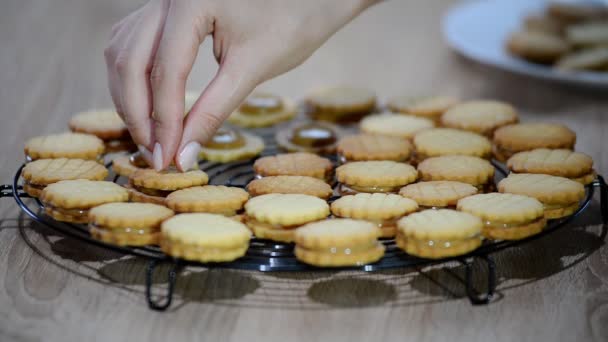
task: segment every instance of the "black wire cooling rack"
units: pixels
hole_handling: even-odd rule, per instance
[[[164,311],[171,305],[173,292],[179,269],[184,266],[195,266],[209,268],[220,268],[250,270],[265,272],[285,272],[318,271],[323,269],[300,263],[294,256],[293,245],[255,238],[251,240],[249,249],[244,257],[232,262],[222,263],[200,263],[171,258],[163,253],[159,248],[154,246],[140,247],[124,247],[112,245],[93,239],[90,235],[86,226],[55,221],[44,214],[41,203],[36,199],[30,199],[20,186],[22,166],[15,173],[12,184],[0,185],[0,197],[12,197],[20,208],[33,220],[68,237],[74,238],[86,243],[121,253],[145,258],[149,260],[146,272],[146,297],[149,307],[154,310]],[[424,259],[408,255],[397,247],[393,239],[381,240],[386,248],[385,256],[378,262],[362,266],[342,268],[330,270],[356,270],[367,272],[391,269],[419,267],[445,264],[456,261],[464,266],[465,273],[464,284],[467,295],[473,305],[489,303],[495,291],[496,279],[496,265],[491,255],[499,251],[517,246],[543,237],[565,226],[586,210],[593,199],[596,189],[599,189],[601,214],[603,223],[608,223],[608,188],[602,176],[598,176],[594,182],[586,186],[586,195],[577,211],[569,217],[549,221],[548,226],[539,234],[518,241],[485,241],[482,246],[467,255],[437,260]],[[220,184],[244,188],[254,177],[252,166],[255,159],[245,161],[223,164],[202,162],[199,167],[209,175],[210,184]],[[171,263],[168,273],[168,285],[165,299],[155,300],[152,295],[153,278],[156,267],[161,263]],[[476,259],[485,264],[484,289],[476,289],[473,284],[473,271],[481,269],[472,267]],[[259,131],[267,143],[263,155],[277,154],[278,150],[272,135],[272,131]],[[497,169],[495,182],[505,177],[508,173],[500,163],[492,162]],[[117,176],[113,177],[114,182],[124,182]]]

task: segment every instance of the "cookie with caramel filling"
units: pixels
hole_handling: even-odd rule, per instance
[[[238,109],[229,116],[228,121],[233,124],[243,127],[262,127],[271,126],[280,122],[292,119],[297,113],[297,108],[295,103],[289,99],[269,93],[256,93],[251,95],[242,103]]]

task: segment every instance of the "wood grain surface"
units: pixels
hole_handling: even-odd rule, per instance
[[[10,199],[0,200],[0,341],[193,341],[290,340],[369,341],[398,340],[537,341],[608,341],[608,255],[597,202],[567,228],[538,241],[498,254],[498,296],[492,304],[478,307],[470,305],[461,286],[462,269],[456,264],[447,271],[438,269],[404,270],[371,274],[336,272],[273,274],[220,270],[185,269],[178,279],[175,303],[167,314],[149,311],[143,295],[144,261],[87,246],[55,234],[28,220]],[[297,98],[316,85],[342,83],[375,88],[382,99],[395,94],[447,93],[468,98],[494,98],[511,102],[521,110],[523,119],[565,122],[578,133],[577,148],[593,156],[598,172],[608,175],[608,97],[601,90],[571,88],[504,73],[469,62],[449,50],[440,37],[440,17],[455,1],[401,1],[389,1],[372,8],[333,37],[301,67],[260,87]],[[0,181],[7,184],[23,159],[22,146],[27,137],[65,130],[67,120],[74,112],[88,108],[109,106],[102,52],[112,24],[138,6],[137,2],[118,0],[4,0],[0,6]],[[201,89],[217,69],[206,41],[190,81],[190,89]],[[155,290],[161,293],[167,281],[160,275]]]

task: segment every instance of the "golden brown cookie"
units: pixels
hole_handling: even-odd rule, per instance
[[[509,104],[500,101],[486,100],[475,100],[461,103],[454,106],[444,113],[440,120],[443,126],[471,131],[483,135],[491,137],[494,131],[501,126],[518,122],[518,114],[515,108]]]
[[[416,116],[424,117],[432,120],[438,123],[441,116],[444,112],[459,102],[458,98],[450,96],[430,96],[422,97],[400,96],[391,98],[388,102],[387,105],[390,111],[403,113]]]
[[[514,55],[533,62],[542,63],[551,63],[555,61],[565,54],[570,51],[570,45],[566,40],[557,35],[536,31],[522,31],[511,34],[506,44],[508,52]]]
[[[418,165],[420,179],[424,181],[456,181],[470,184],[476,187],[481,191],[488,191],[487,186],[493,183],[495,169],[489,161],[477,157],[456,155],[454,156],[445,156],[429,158]]]
[[[205,186],[198,186],[175,191],[168,195],[165,202],[168,207],[177,212],[202,212],[220,214],[227,216],[234,216],[242,209],[245,203],[249,198],[249,194],[241,188],[216,185],[207,185]]]
[[[561,22],[555,19],[545,15],[528,15],[524,20],[524,27],[526,31],[535,31],[545,33],[547,34],[560,35],[562,34],[566,26]]]
[[[411,139],[416,133],[426,129],[434,128],[435,124],[431,119],[410,115],[383,113],[383,114],[367,116],[360,122],[360,129],[363,133],[383,135]]]
[[[327,199],[333,194],[333,189],[326,182],[316,178],[305,176],[269,176],[259,179],[255,179],[248,184],[247,189],[252,196],[256,196],[273,193],[292,194],[303,194],[318,197],[323,199]]]
[[[450,155],[467,155],[484,158],[490,158],[492,145],[486,137],[471,132],[447,128],[436,128],[423,131],[415,135],[413,140],[416,153],[416,160],[421,161],[430,157]]]
[[[297,114],[297,108],[294,102],[286,98],[271,94],[265,93],[256,93],[249,96],[236,111],[231,114],[228,119],[229,122],[242,127],[264,127],[273,125],[283,121],[289,120]]]
[[[304,152],[297,152],[295,153],[279,154],[272,156],[268,156],[257,159],[254,164],[253,168],[257,175],[264,177],[269,176],[285,175],[308,176],[321,179],[331,183],[333,165],[329,159],[323,158],[313,154]]]
[[[539,148],[560,149],[560,148],[573,149],[576,141],[576,134],[564,125],[551,123],[522,123],[500,127],[494,134],[494,155],[497,160],[504,162],[514,154],[518,152],[531,150]]]
[[[24,151],[27,158],[32,160],[41,159],[50,159],[63,158],[93,160],[102,160],[102,155],[105,149],[103,141],[94,135],[79,133],[61,133],[31,138],[26,142]]]
[[[369,114],[376,108],[376,97],[374,93],[367,89],[341,86],[329,87],[317,89],[309,94],[305,101],[309,109],[309,114],[313,119],[334,122],[352,122],[360,120],[364,116]]]
[[[170,170],[158,172],[152,169],[139,169],[129,176],[130,194],[131,201],[159,204],[164,204],[165,199],[170,193],[174,191],[196,186],[206,185],[208,181],[208,176],[205,172],[198,170],[193,170],[181,173],[175,170]]]
[[[589,70],[597,70],[602,71],[608,69],[608,47],[602,46],[598,47],[578,50],[574,52],[565,55],[557,61],[555,65],[557,68],[566,71]]]
[[[606,8],[603,6],[591,3],[580,2],[576,3],[572,2],[556,1],[551,1],[546,8],[546,12],[548,16],[563,23],[569,24],[576,23],[588,20],[595,20],[606,16]]]
[[[395,193],[402,187],[417,180],[418,174],[415,168],[408,164],[389,161],[364,161],[362,162],[353,162],[342,165],[336,169],[336,178],[341,184],[338,191],[342,194],[352,194],[360,192],[372,193],[376,192]]]
[[[343,163],[354,161],[385,160],[400,161],[404,161],[408,160],[412,151],[412,145],[407,139],[398,137],[367,134],[357,134],[343,137],[338,143],[337,148],[340,162]]]
[[[112,169],[116,174],[124,177],[128,177],[136,171],[141,169],[135,165],[131,161],[131,156],[127,155],[122,155],[117,157],[112,160]]]
[[[595,177],[595,173],[593,169],[593,159],[586,154],[565,149],[536,149],[531,151],[520,152],[512,156],[507,162],[507,166],[512,172],[519,173],[525,173],[546,174],[584,181],[583,185],[593,181]]]
[[[114,110],[105,109],[80,112],[76,114],[70,119],[69,124],[70,129],[75,132],[90,134],[94,135],[105,141],[108,140],[120,139],[129,137],[129,133],[126,124]]]
[[[399,192],[400,195],[411,199],[417,202],[422,209],[451,208],[455,208],[458,200],[479,193],[477,187],[467,183],[452,181],[429,181],[425,182],[420,182],[408,185],[402,188]]]
[[[252,158],[260,154],[263,150],[265,146],[263,139],[255,135],[230,129],[220,128],[214,135],[209,142],[202,147],[199,156],[200,159],[216,162],[225,163],[240,160],[244,160]]]
[[[275,139],[280,147],[288,152],[308,152],[318,154],[331,154],[335,152],[338,140],[343,136],[343,132],[338,126],[325,122],[318,122],[307,122],[294,124],[287,128],[278,131],[275,135]]]

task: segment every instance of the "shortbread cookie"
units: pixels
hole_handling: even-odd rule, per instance
[[[129,133],[125,123],[115,111],[108,109],[103,110],[94,110],[81,112],[76,114],[70,119],[69,124],[70,129],[75,132],[90,134],[94,135],[105,141],[108,140],[120,139],[129,137]]]
[[[396,240],[397,246],[409,254],[424,258],[437,259],[462,255],[472,251],[481,245],[482,239],[481,235],[482,227],[482,220],[471,214],[448,209],[440,209],[438,210],[427,210],[406,216],[398,221],[398,232]]]
[[[415,168],[408,164],[389,161],[364,161],[362,162],[353,162],[342,165],[336,169],[336,178],[341,183],[338,191],[342,194],[352,194],[360,192],[372,193],[376,192],[391,193],[396,193],[402,187],[417,180],[418,174]]]
[[[586,70],[605,70],[608,66],[608,47],[604,46],[599,47],[579,50],[565,55],[557,61],[556,66],[559,69],[567,71]]]
[[[360,193],[355,195],[350,195],[342,197],[332,203],[331,208],[332,214],[337,217],[357,219],[360,219],[372,222],[381,230],[381,237],[387,238],[394,237],[397,229],[396,222],[399,218],[418,210],[418,205],[415,201],[395,194],[375,193],[371,194],[367,193]]]
[[[340,163],[344,163],[352,161],[386,160],[399,161],[404,161],[408,160],[412,151],[412,145],[407,139],[398,137],[368,134],[358,134],[344,137],[338,143],[337,150]]]
[[[247,189],[252,196],[258,196],[271,193],[290,194],[303,194],[318,197],[323,199],[327,199],[333,194],[333,189],[324,181],[316,178],[305,176],[269,176],[259,179],[255,179],[248,184]]]
[[[566,30],[566,39],[572,44],[579,46],[604,46],[608,45],[608,22],[588,22],[570,26]]]
[[[313,119],[334,122],[354,122],[371,113],[376,108],[376,97],[374,93],[368,89],[340,86],[336,87],[329,87],[317,89],[309,94],[306,99],[306,103],[309,108],[309,114]]]
[[[530,61],[541,63],[551,63],[555,61],[565,54],[570,51],[570,46],[568,42],[560,36],[537,31],[520,31],[510,35],[506,44],[508,51],[512,54]]]
[[[242,127],[262,127],[271,126],[280,122],[292,119],[297,113],[297,108],[294,102],[286,98],[271,94],[263,93],[257,93],[249,96],[236,111],[231,114],[228,119],[229,122]]]
[[[43,189],[48,185],[59,181],[66,180],[82,179],[91,180],[104,180],[108,174],[108,170],[106,168],[95,161],[88,160],[59,158],[60,159],[40,159],[29,163],[22,169],[22,176],[24,180],[23,190],[33,197],[39,197]]]
[[[158,172],[152,169],[141,169],[134,172],[129,178],[129,184],[132,188],[130,192],[131,201],[143,202],[159,204],[163,204],[167,196],[174,191],[196,186],[206,185],[208,181],[208,176],[205,172],[198,170],[193,170],[185,172],[178,172],[174,170],[170,170]]]
[[[561,35],[563,32],[566,26],[560,21],[545,15],[530,15],[525,18],[524,23],[524,27],[526,31],[533,31],[556,35]]]
[[[202,213],[188,213],[186,214],[179,214],[163,222],[161,226],[161,238],[160,245],[163,252],[173,257],[183,259],[201,262],[229,262],[244,256],[249,246],[250,232],[244,224],[221,215]]]
[[[508,177],[499,182],[498,187],[499,191],[503,193],[509,193],[523,195],[535,198],[544,204],[545,216],[548,219],[556,219],[573,214],[580,206],[579,202],[584,198],[585,194],[584,186],[580,183],[566,178],[540,174],[510,174]]]
[[[488,191],[493,183],[495,169],[489,161],[477,157],[456,155],[454,156],[445,156],[429,158],[418,165],[419,177],[424,181],[456,181],[470,184],[476,187],[481,191]]]
[[[84,223],[88,222],[88,212],[90,208],[107,203],[128,201],[129,195],[126,189],[114,183],[105,181],[75,180],[66,180],[48,185],[41,193],[40,199],[47,214],[57,220],[78,223]]]
[[[331,183],[333,166],[332,162],[328,159],[310,153],[302,152],[279,154],[272,156],[268,156],[257,159],[254,164],[253,168],[257,175],[262,177],[269,176],[285,175],[308,176],[321,179]]]
[[[431,119],[409,115],[384,113],[382,114],[369,116],[363,119],[360,124],[360,130],[365,133],[391,136],[410,139],[418,132],[427,129],[433,128],[435,125]]]
[[[144,203],[108,203],[92,208],[89,212],[89,226],[91,235],[95,238],[104,242],[117,245],[129,245],[133,246],[154,245],[159,244],[160,230],[160,226],[163,221],[173,216],[173,211],[163,206]]]
[[[416,153],[416,158],[419,162],[429,157],[449,155],[467,155],[485,158],[491,157],[491,143],[486,137],[470,132],[447,128],[436,128],[423,131],[415,135],[413,140]]]
[[[42,159],[46,159],[67,158],[76,159],[94,160],[101,161],[105,149],[103,141],[94,135],[79,133],[60,133],[32,138],[26,142],[24,151],[27,159],[31,160]]]
[[[243,209],[243,206],[249,198],[249,194],[241,188],[216,185],[207,185],[188,188],[176,191],[168,195],[165,202],[168,207],[177,212],[200,212],[220,214],[227,216],[233,216]]]
[[[255,157],[261,153],[265,146],[262,138],[249,133],[239,132],[235,130],[220,128],[211,139],[208,143],[202,146],[199,156],[200,159],[223,163],[239,160],[243,160]]]
[[[135,165],[132,160],[133,160],[132,156],[128,155],[122,155],[117,157],[112,160],[112,169],[116,174],[124,177],[128,177],[141,168]]]
[[[544,217],[544,209],[542,203],[531,197],[520,195],[496,193],[490,193],[486,194],[480,194],[461,199],[458,203],[458,210],[472,214],[481,218],[484,225],[482,232],[485,237],[489,239],[510,240],[518,240],[539,233],[546,225],[546,220]]]
[[[519,173],[526,173],[545,174],[569,178],[573,180],[581,181],[584,184],[590,184],[595,178],[595,173],[593,169],[593,161],[591,157],[586,154],[565,149],[536,149],[531,151],[520,152],[512,156],[507,162],[507,166],[512,172]]]
[[[331,154],[335,152],[337,143],[343,134],[342,130],[337,126],[326,122],[306,122],[293,125],[276,133],[275,139],[280,147],[288,152],[307,152],[319,154]]]
[[[501,126],[518,122],[518,114],[515,108],[509,104],[500,101],[484,100],[475,100],[464,102],[454,106],[444,113],[441,118],[441,122],[443,126],[471,131],[483,135],[491,137],[494,131]]]
[[[329,214],[329,205],[323,200],[313,196],[298,194],[267,194],[251,198],[245,205],[246,217],[246,224],[258,238],[272,239],[277,241],[290,242],[294,240],[295,229],[307,223],[325,219]]]
[[[443,113],[456,104],[460,102],[458,98],[450,96],[430,96],[422,97],[400,96],[391,98],[386,105],[392,112],[398,112],[430,119],[438,123],[440,118]]]
[[[467,183],[452,181],[428,181],[426,182],[420,182],[408,185],[402,188],[399,192],[400,195],[411,199],[417,202],[421,209],[429,209],[448,208],[455,209],[458,200],[479,193],[477,187]]]
[[[546,11],[550,17],[561,22],[569,24],[590,20],[594,20],[606,17],[607,11],[605,6],[595,4],[588,2],[580,2],[576,3],[572,2],[557,1],[553,1],[548,4]]]
[[[509,159],[512,155],[518,152],[531,150],[539,148],[560,149],[573,149],[576,141],[576,134],[564,125],[551,123],[521,123],[505,126],[497,129],[494,135],[494,155],[497,160],[504,162]]]
[[[297,230],[295,236],[296,245],[295,250],[296,257],[299,261],[319,267],[331,267],[360,266],[378,261],[384,254],[385,247],[377,241],[379,231],[374,224],[365,221],[346,219],[332,219],[308,224]]]

